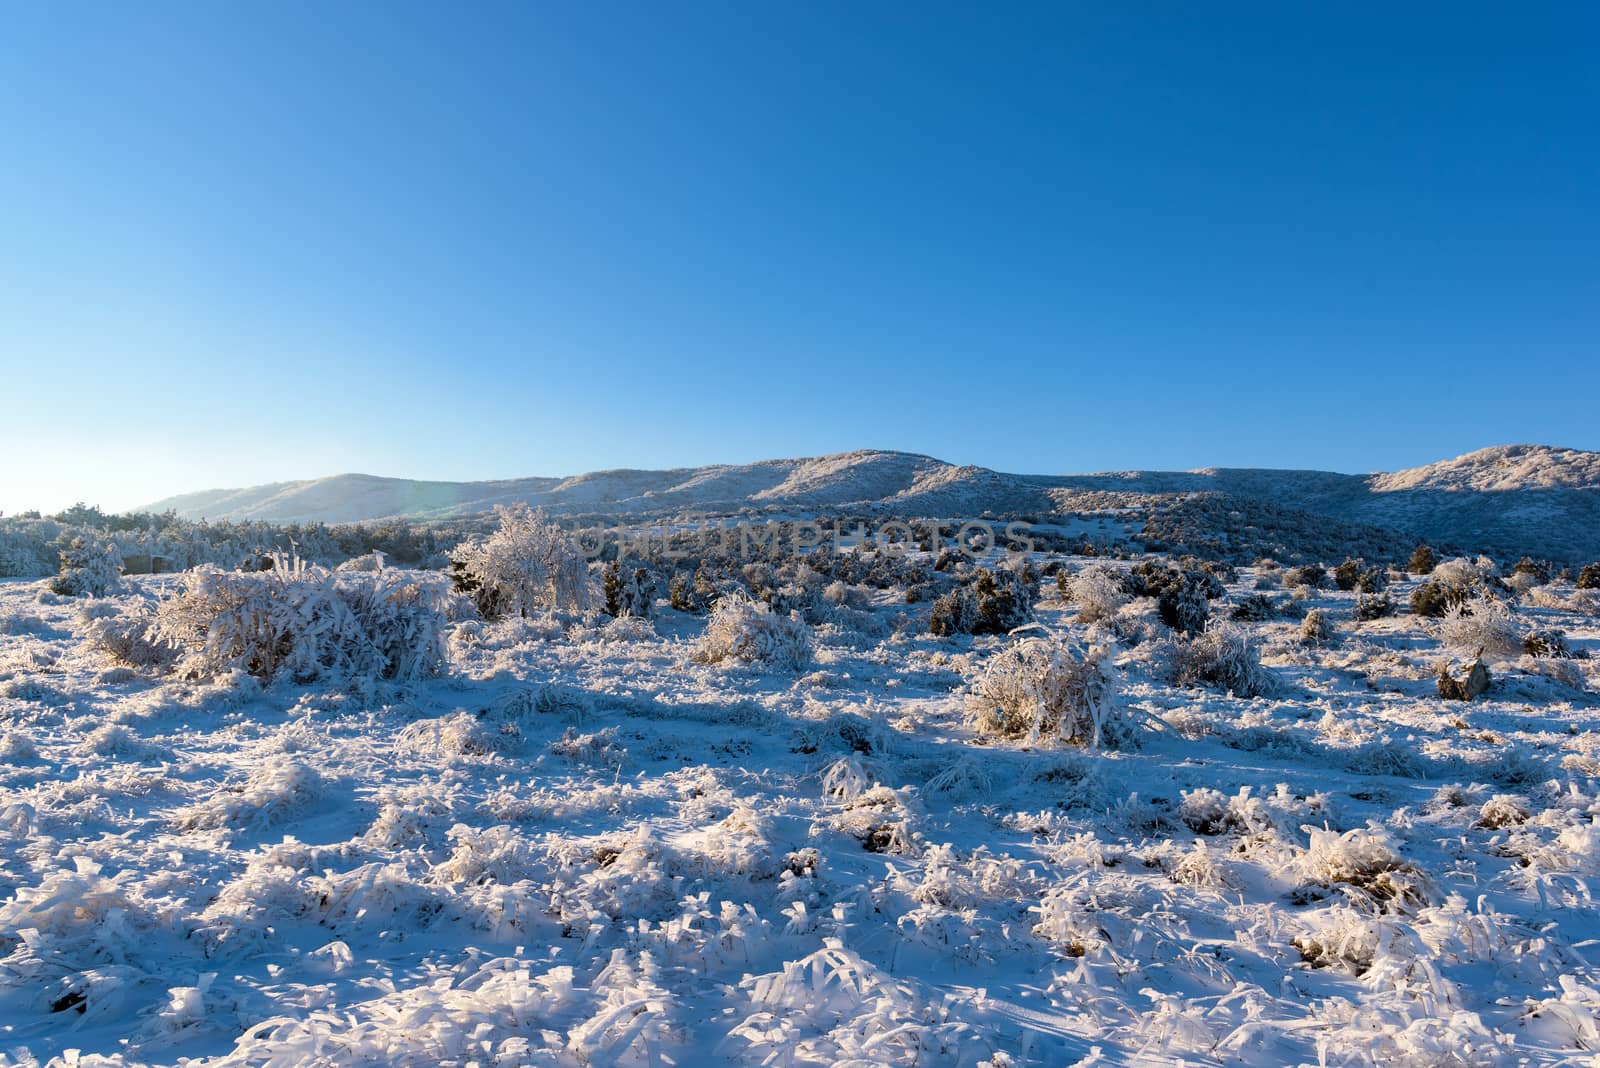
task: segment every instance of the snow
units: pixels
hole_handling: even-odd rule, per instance
[[[205,576],[125,577],[120,593],[80,603],[31,582],[0,582],[0,1064],[794,1065],[1594,1065],[1600,1050],[1600,976],[1591,960],[1600,930],[1600,745],[1596,659],[1565,660],[1564,681],[1524,659],[1493,656],[1494,688],[1468,705],[1436,696],[1432,666],[1447,655],[1442,624],[1406,615],[1354,623],[1355,592],[1299,592],[1334,625],[1326,641],[1305,643],[1295,618],[1237,624],[1274,683],[1256,698],[1176,682],[1150,598],[1109,606],[1111,621],[1078,622],[1078,607],[1046,598],[1018,635],[936,638],[899,590],[844,586],[820,598],[837,617],[810,625],[742,603],[710,621],[658,605],[653,621],[562,614],[450,622],[439,676],[187,677],[156,660],[130,664],[96,635]],[[1094,641],[1105,691],[1138,744],[1095,748],[986,732],[972,710],[1016,650],[1090,650]],[[1579,654],[1600,648],[1594,607],[1563,584],[1529,590],[1501,624],[1561,631]],[[313,575],[327,586],[400,581],[389,570]],[[1228,587],[1227,604],[1253,593],[1272,573],[1246,567]],[[1390,589],[1403,606],[1414,580]]]

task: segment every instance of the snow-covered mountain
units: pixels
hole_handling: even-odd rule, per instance
[[[1131,471],[1076,475],[1022,475],[951,464],[923,455],[869,449],[821,457],[652,471],[615,469],[562,478],[544,477],[478,482],[427,482],[357,474],[182,495],[153,503],[145,509],[194,519],[345,523],[395,517],[434,519],[481,514],[502,503],[525,502],[557,514],[620,514],[723,513],[749,509],[856,509],[922,516],[1070,512],[1203,494],[1291,509],[1474,548],[1585,560],[1600,555],[1600,453],[1529,444],[1489,448],[1418,468],[1366,475],[1296,470],[1209,468],[1183,472]]]

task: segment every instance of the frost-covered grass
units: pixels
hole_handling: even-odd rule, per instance
[[[1591,943],[1600,929],[1600,712],[1595,695],[1600,626],[1567,583],[1530,587],[1513,614],[1518,633],[1562,634],[1539,655],[1506,654],[1483,698],[1447,703],[1433,689],[1449,620],[1355,617],[1358,592],[1305,588],[1304,612],[1233,612],[1264,576],[1242,568],[1196,638],[1173,637],[1150,600],[1111,591],[1116,566],[1073,560],[1085,580],[1076,600],[1040,602],[1034,626],[1013,635],[929,635],[929,604],[868,586],[822,582],[806,622],[729,594],[709,618],[670,610],[618,623],[549,613],[449,623],[422,633],[437,674],[371,668],[381,662],[279,651],[281,670],[253,673],[238,646],[201,671],[193,643],[162,643],[159,605],[236,604],[330,620],[264,575],[224,572],[134,578],[93,601],[42,596],[39,583],[0,586],[0,1064],[819,1065],[1321,1064],[1587,1064],[1600,1046],[1600,984]],[[388,568],[315,574],[317,587],[384,591],[418,576]],[[1403,606],[1417,580],[1398,580],[1392,597]]]

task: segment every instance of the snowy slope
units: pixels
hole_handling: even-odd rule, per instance
[[[178,577],[154,576],[87,606],[45,594],[37,583],[0,583],[0,1066],[438,1066],[447,1065],[1056,1068],[1071,1065],[1495,1066],[1592,1064],[1600,1012],[1595,880],[1600,877],[1600,660],[1495,663],[1492,693],[1468,706],[1435,697],[1430,666],[1445,652],[1428,622],[1407,616],[1356,623],[1353,594],[1323,591],[1304,603],[1332,617],[1333,634],[1309,645],[1292,619],[1251,624],[1274,687],[1254,699],[1169,681],[1152,599],[1127,606],[1113,670],[1122,702],[1143,724],[1139,746],[1102,752],[976,736],[967,715],[972,685],[1015,639],[929,636],[926,604],[906,605],[902,590],[857,588],[813,627],[813,664],[798,670],[704,664],[692,654],[708,623],[661,607],[652,626],[550,618],[456,625],[444,676],[403,688],[366,678],[260,686],[241,674],[203,683],[127,665],[93,639],[96,621],[172,592]],[[1565,584],[1516,607],[1520,626],[1561,627],[1580,652],[1600,651],[1594,604]],[[1071,606],[1047,601],[1034,614],[1062,642],[1091,639]],[[1267,590],[1288,603],[1269,572],[1245,570],[1227,591],[1228,603]]]

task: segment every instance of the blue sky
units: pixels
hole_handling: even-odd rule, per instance
[[[1600,66],[1600,14],[1589,4],[1395,5],[915,4],[161,4],[7,4],[0,62],[0,509],[55,508],[80,498],[119,509],[185,490],[357,471],[425,478],[480,478],[737,461],[880,446],[1028,472],[1219,465],[1392,469],[1513,440],[1600,448]]]

